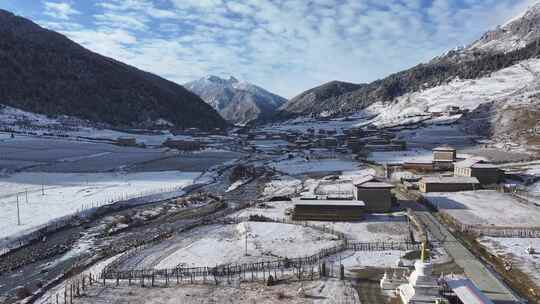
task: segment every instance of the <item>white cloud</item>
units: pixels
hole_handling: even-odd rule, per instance
[[[291,97],[304,90],[334,79],[355,82],[367,82],[430,59],[455,46],[472,42],[485,31],[503,22],[530,4],[531,0],[435,0],[431,1],[411,0],[318,0],[314,1],[226,0],[101,0],[95,5],[99,12],[93,15],[93,24],[78,28],[74,27],[59,29],[88,48],[182,83],[207,74],[234,75],[254,82],[287,97]]]
[[[147,29],[146,23],[147,19],[143,16],[138,15],[134,14],[125,14],[113,12],[106,12],[102,14],[98,14],[94,15],[95,21],[96,19],[96,24],[116,28],[130,29],[142,31]]]
[[[46,1],[43,3],[45,7],[45,10],[44,14],[51,17],[59,19],[68,20],[69,20],[72,15],[76,15],[80,14],[80,12],[72,7],[70,3],[64,2],[54,2]]]

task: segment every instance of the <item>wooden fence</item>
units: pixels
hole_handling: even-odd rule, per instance
[[[540,238],[540,227],[498,227],[478,225],[472,225],[464,224],[460,221],[447,213],[441,210],[441,214],[445,220],[451,223],[454,228],[463,233],[468,233],[473,234],[479,236],[483,236],[501,238]]]
[[[333,247],[325,248],[310,256],[291,258],[284,258],[267,261],[234,265],[225,265],[210,267],[192,267],[190,268],[178,267],[167,269],[137,269],[121,271],[117,270],[118,263],[111,263],[104,269],[100,276],[102,279],[123,280],[129,280],[151,278],[155,280],[168,280],[172,277],[178,277],[182,280],[186,279],[195,280],[205,279],[209,277],[221,277],[244,276],[248,273],[267,273],[273,270],[279,270],[282,272],[286,270],[308,268],[315,265],[321,265],[325,262],[324,259],[331,256],[347,250],[358,251],[419,250],[420,248],[419,244],[408,242],[351,242],[343,239],[343,242]],[[126,256],[131,255],[127,252]]]

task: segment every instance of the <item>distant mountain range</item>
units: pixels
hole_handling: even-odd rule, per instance
[[[309,90],[293,98],[279,109],[273,120],[281,120],[301,116],[344,116],[361,111],[367,111],[371,114],[379,116],[379,120],[398,124],[413,116],[420,116],[441,111],[450,106],[471,110],[471,114],[461,120],[467,130],[495,137],[519,138],[527,142],[540,142],[540,58],[540,2],[528,8],[525,12],[493,30],[488,32],[467,47],[457,48],[427,62],[367,84],[353,84],[334,81]]]
[[[0,103],[27,111],[53,116],[67,115],[120,127],[157,128],[165,126],[169,128],[180,128],[195,127],[206,128],[224,127],[228,124],[218,113],[197,96],[179,85],[152,74],[92,52],[86,49],[58,33],[42,28],[31,21],[0,9]]]
[[[226,79],[215,76],[208,76],[198,80],[187,83],[184,86],[189,90],[198,95],[221,114],[227,121],[237,124],[246,124],[256,119],[262,119],[270,117],[275,114],[275,111],[287,101],[286,99],[248,82],[240,81],[233,77]]]

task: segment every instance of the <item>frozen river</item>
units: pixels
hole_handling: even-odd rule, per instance
[[[148,172],[177,170],[187,172],[201,172],[211,167],[231,160],[240,157],[239,153],[224,151],[204,151],[192,153],[180,153],[166,149],[157,148],[149,149],[117,146],[109,144],[81,141],[49,139],[29,137],[17,137],[0,140],[0,170],[65,173],[83,173],[116,171],[120,170],[134,172]]]

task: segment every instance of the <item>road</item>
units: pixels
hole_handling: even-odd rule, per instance
[[[485,265],[454,237],[446,227],[442,224],[428,211],[421,210],[414,212],[418,219],[423,222],[429,233],[431,238],[440,242],[447,252],[454,260],[457,265],[464,269],[466,276],[474,282],[480,290],[482,290],[495,304],[520,303],[518,299],[508,287]]]

